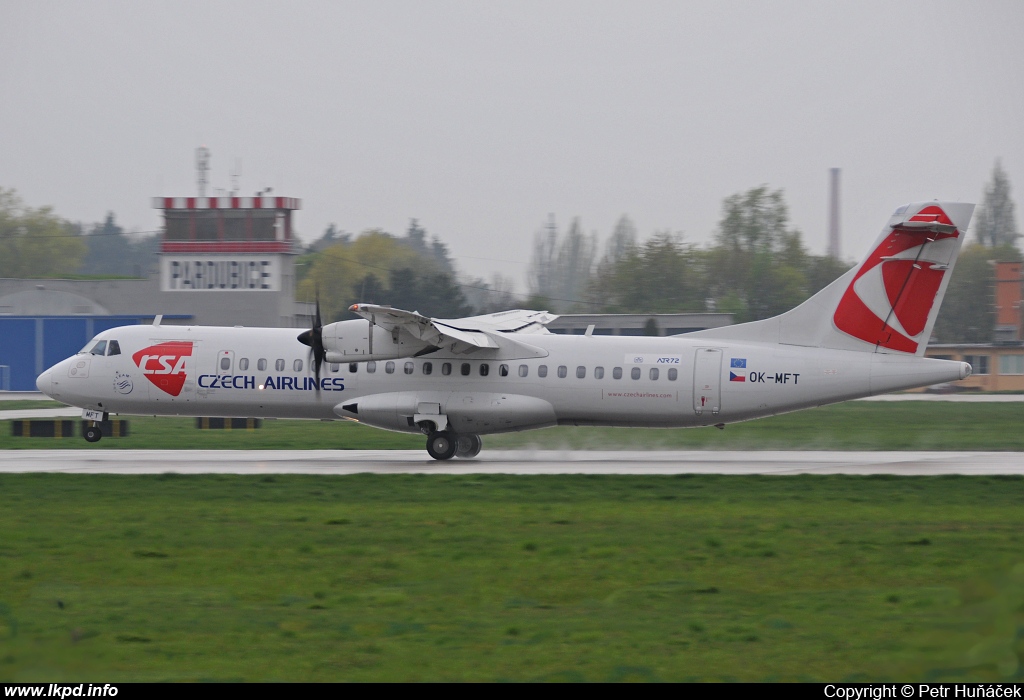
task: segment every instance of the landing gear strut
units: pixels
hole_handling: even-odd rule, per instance
[[[458,437],[453,433],[446,431],[437,431],[429,434],[427,438],[427,450],[429,455],[436,460],[445,460],[449,459],[455,455],[458,448]]]
[[[83,429],[83,436],[86,441],[92,443],[98,442],[102,436],[102,431],[98,426],[93,425]]]

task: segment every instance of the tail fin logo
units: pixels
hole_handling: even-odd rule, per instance
[[[939,206],[929,205],[905,221],[898,223],[862,264],[837,306],[833,319],[837,329],[862,341],[896,351],[915,353],[920,343],[928,339],[921,337],[925,329],[937,295],[954,251],[959,231],[943,229],[954,224]],[[931,228],[919,228],[930,224],[938,225]]]
[[[193,343],[188,341],[170,341],[148,347],[133,354],[132,358],[143,374],[153,385],[171,396],[177,397],[181,392],[187,377],[186,358],[191,357],[193,350]]]

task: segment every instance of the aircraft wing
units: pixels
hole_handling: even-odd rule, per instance
[[[559,316],[543,311],[536,311],[519,309],[459,319],[434,319],[439,323],[452,328],[485,332],[518,333],[542,333],[546,332],[545,326]]]
[[[424,316],[418,313],[379,305],[361,303],[352,305],[350,310],[386,330],[404,330],[417,339],[438,347],[449,347],[457,352],[464,352],[479,348],[496,348],[501,347],[494,337],[496,333],[508,334],[546,332],[544,326],[558,317],[546,312],[516,310],[459,319],[437,319]]]

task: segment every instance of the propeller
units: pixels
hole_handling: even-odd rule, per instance
[[[320,392],[320,379],[321,369],[325,359],[326,353],[323,343],[322,336],[322,322],[318,288],[317,287],[315,306],[315,316],[312,328],[303,332],[297,337],[298,341],[311,348],[311,353],[313,357],[314,374],[316,381],[316,392],[318,397]]]

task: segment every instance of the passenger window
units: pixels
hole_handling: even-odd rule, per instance
[[[280,372],[284,371],[285,367],[285,361],[282,359],[277,359],[275,362],[275,367],[276,371]]]
[[[257,364],[257,369],[260,371],[265,371],[267,368],[267,360],[264,358],[259,358]]]
[[[567,375],[567,367],[565,366],[559,366],[557,369],[557,376],[560,378],[565,378]]]
[[[657,368],[651,368],[649,374],[650,379],[653,380],[657,380],[659,377],[659,369]]]
[[[509,372],[509,368],[507,364],[500,364],[499,367],[499,376],[504,377],[508,376]]]
[[[586,370],[585,366],[578,366],[576,372],[576,377],[582,379],[586,377]]]
[[[350,373],[356,373],[358,370],[358,364],[356,363],[349,363],[349,365],[348,369]],[[338,365],[334,365],[334,367],[338,367]],[[333,370],[337,372],[337,369]]]
[[[595,379],[603,379],[604,375],[604,368],[600,366],[595,367],[594,374]]]
[[[462,376],[467,376],[470,374],[471,368],[469,363],[462,363],[460,368],[460,372]]]
[[[678,376],[678,370],[675,368],[670,368],[667,373],[667,377],[669,381],[676,381]]]
[[[546,365],[540,365],[538,368],[538,376],[542,378],[546,377],[548,373],[548,369]]]
[[[452,371],[452,366],[450,362],[446,362],[442,364],[442,375],[446,376],[450,375]]]
[[[622,368],[620,367],[617,367],[613,368],[613,375],[612,373],[613,379],[614,379],[618,380],[622,378]]]
[[[338,363],[331,363],[330,366],[330,371],[333,373],[338,373],[340,370],[340,364]],[[354,362],[353,364],[350,364],[350,368],[355,366]]]
[[[119,355],[120,353],[119,342],[115,340],[111,340],[108,344],[107,353],[108,356]]]
[[[527,364],[520,364],[518,372],[520,377],[527,377],[529,369]]]
[[[220,360],[219,366],[221,371],[229,371],[231,368],[231,360],[229,356],[222,356]]]
[[[249,360],[246,358],[241,358],[239,361],[239,370],[244,371],[248,370],[249,364]]]
[[[634,380],[639,380],[641,376],[641,369],[638,367],[633,367],[631,370],[631,378]]]
[[[385,372],[389,374],[393,374],[395,370],[395,363],[392,361],[387,361],[385,365]]]
[[[94,355],[99,355],[101,356],[105,354],[106,346],[106,341],[100,341],[91,349],[90,353]]]
[[[413,374],[414,368],[414,364],[411,360],[404,363],[404,372],[407,376]]]
[[[422,370],[424,375],[432,375],[432,363],[428,361],[429,362],[424,362],[422,366]]]
[[[295,359],[293,363],[293,371],[297,372],[301,372],[303,368],[303,360],[299,359]]]
[[[376,369],[376,361],[368,361],[366,365],[366,371],[370,374],[375,373]]]
[[[489,364],[485,363],[482,363],[479,368],[480,376],[488,376],[489,372]]]

